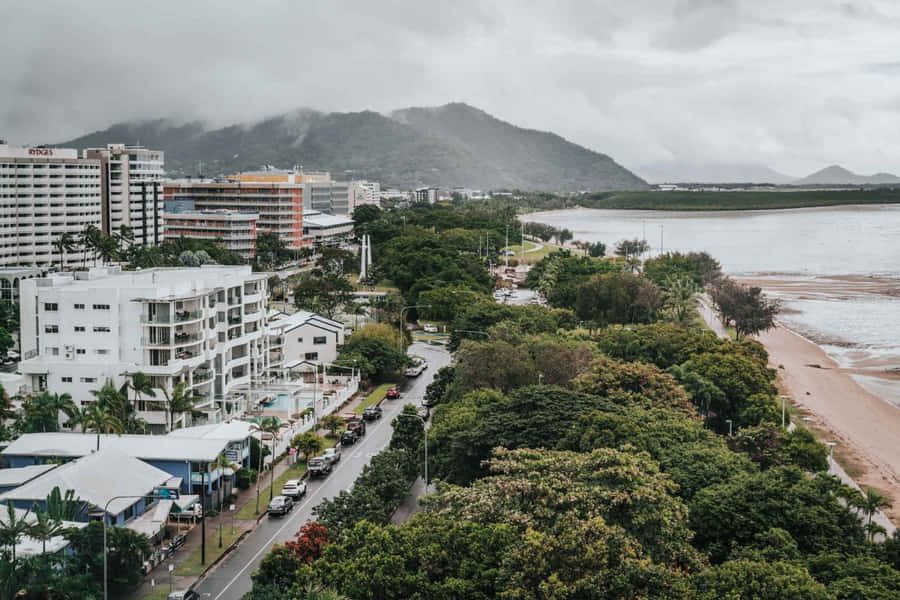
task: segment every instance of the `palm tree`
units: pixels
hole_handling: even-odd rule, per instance
[[[101,259],[102,264],[110,262],[118,257],[120,248],[117,238],[109,235],[101,234],[97,246],[97,253]]]
[[[665,282],[664,302],[670,310],[673,318],[676,323],[683,323],[685,319],[694,305],[694,298],[697,291],[697,286],[691,278],[686,276],[676,277],[668,276]]]
[[[57,431],[59,424],[59,414],[63,413],[70,419],[74,417],[78,410],[68,393],[59,394],[45,391],[38,395],[27,398],[23,404],[23,412],[26,423],[26,430]]]
[[[263,418],[258,427],[262,433],[270,433],[272,436],[272,454],[273,462],[271,471],[272,485],[270,485],[270,502],[274,496],[274,466],[275,450],[276,436],[280,430],[280,420],[276,417],[269,416]]]
[[[94,430],[97,434],[97,449],[99,452],[100,446],[100,433],[114,433],[121,435],[124,430],[124,425],[118,417],[98,400],[90,404],[87,408],[82,411],[82,425],[85,431]]]
[[[354,316],[354,331],[358,331],[358,316],[367,316],[367,307],[364,305],[356,302],[352,302],[347,306],[348,313]]]
[[[130,377],[129,387],[134,391],[135,398],[135,402],[140,408],[143,395],[154,399],[156,396],[153,381],[151,377],[141,372],[137,372],[129,375]]]
[[[881,509],[893,506],[886,497],[870,488],[865,490],[865,494],[856,497],[852,501],[855,506],[862,511],[866,518],[866,523],[865,527],[870,541],[874,538],[875,533],[882,532],[885,530],[877,524],[873,524],[873,516]]]
[[[187,394],[187,385],[184,381],[175,386],[171,395],[163,387],[163,391],[168,405],[169,423],[169,431],[174,430],[175,415],[192,410],[198,398]]]
[[[62,534],[67,529],[60,520],[54,519],[48,512],[40,510],[36,504],[34,508],[35,521],[30,526],[28,532],[29,536],[42,542],[42,554],[46,554],[46,542]]]
[[[119,226],[119,230],[112,235],[116,240],[120,250],[119,254],[122,255],[134,242],[135,236],[132,228],[124,224]]]
[[[88,224],[81,233],[79,243],[82,248],[83,254],[82,268],[85,268],[86,264],[87,256],[89,253],[93,254],[96,262],[96,254],[99,248],[102,234],[99,228],[92,224]]]
[[[18,518],[15,508],[11,502],[7,502],[6,507],[6,514],[0,517],[0,545],[11,547],[11,555],[14,573],[16,558],[16,546],[21,538],[29,533],[30,525],[27,520],[29,510],[24,513],[21,519]]]
[[[79,498],[75,496],[75,491],[71,489],[67,489],[64,495],[61,491],[59,487],[55,486],[51,491],[46,498],[46,512],[54,519],[58,521],[75,521],[90,508],[90,505]]]
[[[71,233],[65,232],[59,236],[54,245],[60,256],[60,270],[65,271],[65,252],[71,252],[76,246],[76,239]]]

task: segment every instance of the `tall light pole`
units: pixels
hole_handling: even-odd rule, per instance
[[[413,305],[405,306],[401,309],[400,313],[399,332],[400,336],[399,338],[398,347],[402,349],[403,347],[403,340],[404,318],[404,314],[408,309],[419,308],[429,308],[433,306],[429,304],[423,304],[421,305]]]
[[[404,413],[400,413],[395,417],[398,418],[404,417],[417,419],[422,423],[424,435],[424,476],[426,493],[428,488],[428,455],[427,430],[425,419],[418,415]]]
[[[785,403],[788,396],[784,395],[780,395],[781,400],[782,416],[782,420],[781,425],[783,429],[785,428],[786,418],[786,407]]]
[[[837,442],[835,441],[829,441],[825,444],[830,447],[829,458],[831,464],[834,464],[834,460],[833,456],[834,452],[834,448],[837,444]]]

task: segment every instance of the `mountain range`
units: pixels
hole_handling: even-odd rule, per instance
[[[649,184],[604,154],[582,147],[552,133],[521,128],[498,119],[481,110],[462,103],[453,103],[437,107],[400,109],[386,116],[372,111],[349,113],[327,113],[304,109],[254,122],[237,124],[221,128],[207,128],[202,122],[178,123],[164,119],[125,122],[57,145],[82,149],[113,143],[138,144],[165,152],[166,169],[170,176],[222,175],[256,169],[266,165],[284,168],[300,166],[307,170],[330,171],[335,179],[371,179],[390,187],[410,188],[428,186],[570,192],[647,189]]]
[[[710,183],[733,184],[747,183],[804,186],[815,185],[879,185],[900,183],[900,177],[889,173],[877,173],[873,175],[860,175],[837,165],[827,167],[805,177],[799,178],[781,173],[765,165],[751,164],[697,164],[676,162],[647,165],[635,170],[650,183]]]
[[[845,184],[866,185],[889,184],[900,183],[900,177],[889,173],[880,172],[872,175],[860,175],[846,169],[838,165],[832,165],[796,181],[793,182],[794,185],[834,185]]]
[[[651,164],[641,167],[635,170],[648,181],[652,183],[755,183],[788,184],[796,180],[793,176],[783,174],[765,165],[749,164],[730,164],[704,165],[681,162]]]

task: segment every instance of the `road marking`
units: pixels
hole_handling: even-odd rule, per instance
[[[316,497],[316,491],[306,497],[308,498],[298,507],[299,510],[283,524],[248,562],[228,583],[213,600],[219,600],[226,592],[257,559],[262,554],[271,550],[271,547],[275,541],[290,524],[294,518],[298,516],[300,511],[310,502]],[[332,471],[332,475],[338,472],[341,468],[350,463],[341,463]],[[371,430],[376,431],[390,420],[384,420]],[[327,478],[319,488],[320,490],[328,482]],[[374,438],[369,438],[362,443],[364,444]],[[371,453],[373,457],[376,453]]]

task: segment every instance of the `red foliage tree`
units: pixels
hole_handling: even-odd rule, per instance
[[[295,536],[296,541],[292,541],[286,542],[285,546],[296,555],[300,562],[308,564],[312,562],[320,557],[324,548],[329,543],[328,534],[328,529],[316,521],[307,521],[300,529]]]

